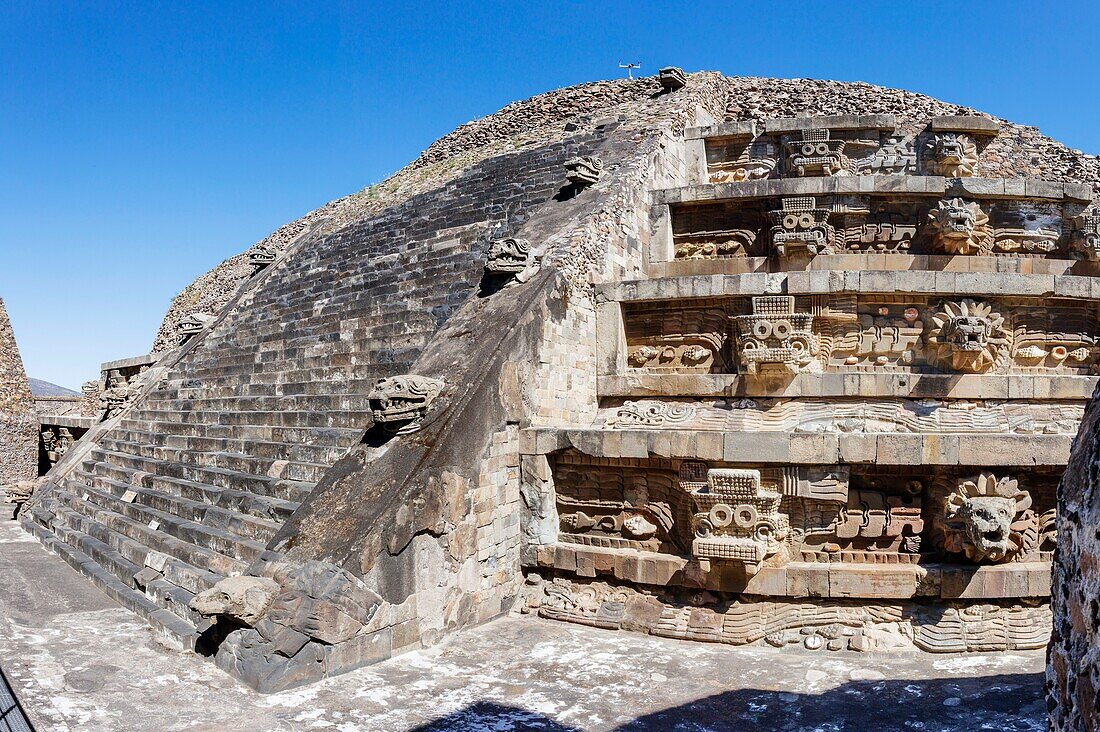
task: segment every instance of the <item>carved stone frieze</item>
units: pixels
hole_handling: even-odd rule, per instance
[[[427,377],[415,375],[403,375],[381,379],[370,393],[369,397],[373,420],[391,434],[402,435],[412,433],[420,429],[422,420],[428,407],[441,392],[444,386],[442,381]]]
[[[814,365],[821,366],[817,359],[817,339],[812,330],[814,316],[810,313],[795,312],[795,298],[790,296],[761,296],[752,298],[752,314],[733,317],[738,331],[738,349],[741,369],[747,374],[777,371],[791,373],[812,369]]]
[[[705,306],[682,306],[672,300],[623,309],[627,348],[625,355],[628,368],[665,369],[682,372],[729,373],[728,363],[737,363],[737,371],[744,374],[882,370],[893,371],[978,373],[1026,373],[1055,372],[1084,375],[1094,373],[1100,361],[1100,318],[1087,302],[1064,299],[1009,298],[983,301],[966,299],[941,301],[928,295],[904,296],[839,294],[827,296],[768,296],[703,300]],[[724,355],[732,339],[733,354]]]
[[[978,165],[978,146],[969,134],[946,131],[933,134],[924,144],[924,165],[927,173],[955,178],[973,176]]]
[[[658,75],[658,80],[663,89],[667,92],[671,92],[676,91],[685,86],[687,82],[687,78],[685,73],[680,67],[665,67],[660,69]]]
[[[830,209],[818,207],[815,197],[794,197],[783,199],[780,210],[769,212],[768,216],[772,223],[770,234],[773,249],[779,257],[812,256],[820,254],[834,253],[836,233],[834,227],[829,223]]]
[[[775,169],[778,162],[778,146],[773,142],[758,139],[747,141],[739,145],[726,146],[726,150],[735,149],[735,153],[727,160],[708,162],[708,182],[717,184],[769,178]]]
[[[964,200],[960,197],[940,201],[929,213],[928,225],[931,229],[934,245],[937,250],[949,254],[987,254],[994,242],[989,226],[989,217],[978,203]]]
[[[525,282],[537,273],[540,267],[540,259],[527,239],[509,237],[492,241],[489,248],[485,270],[492,276],[507,278],[516,282]]]
[[[993,473],[984,472],[976,476],[959,480],[952,486],[940,487],[937,506],[933,516],[934,537],[938,548],[949,555],[961,556],[974,563],[995,563],[1028,559],[1040,549],[1040,517],[1031,509],[1033,501],[1030,492],[1019,487],[1017,479],[1007,476],[998,479]]]
[[[609,426],[628,428],[641,426],[650,427],[660,427],[690,423],[696,415],[696,407],[691,404],[646,401],[640,402],[626,401],[617,411],[613,419],[608,422]]]
[[[602,174],[604,165],[602,160],[598,157],[592,156],[580,156],[569,159],[565,164],[566,178],[573,184],[579,186],[593,185],[599,181]]]
[[[793,647],[813,651],[885,651],[917,648],[932,653],[993,652],[1043,648],[1050,638],[1051,614],[1049,606],[1031,602],[1009,605],[986,602],[925,605],[908,602],[856,602],[741,598],[723,603],[709,593],[685,590],[677,595],[652,596],[631,588],[596,581],[580,583],[559,577],[547,581],[538,575],[529,575],[520,611],[537,613],[543,617],[612,630],[631,630],[661,637],[736,645],[767,644],[778,648]]]
[[[951,370],[964,372],[977,373],[989,370],[1007,348],[1007,337],[1004,331],[1005,320],[990,304],[967,299],[956,302],[944,302],[940,310],[932,314],[930,327],[926,335],[927,344],[935,351],[937,360]]]
[[[786,156],[786,169],[789,175],[801,177],[808,176],[829,176],[848,173],[851,166],[848,157],[844,154],[848,140],[834,139],[829,129],[805,129],[793,139],[787,140],[783,143]]]
[[[1074,217],[1072,221],[1071,249],[1080,256],[1090,261],[1100,261],[1100,211],[1093,210]]]
[[[1080,403],[1052,402],[938,400],[836,400],[742,399],[738,400],[711,400],[691,403],[650,400],[627,402],[620,406],[601,410],[606,426],[618,429],[664,429],[670,426],[698,431],[736,432],[865,433],[907,433],[930,434],[953,433],[996,434],[1076,434],[1084,408]]]

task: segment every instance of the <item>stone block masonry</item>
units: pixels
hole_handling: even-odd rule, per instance
[[[0,487],[35,478],[37,474],[38,452],[37,425],[33,401],[24,367],[10,322],[2,300],[0,298]]]
[[[44,542],[163,633],[262,691],[288,688],[439,641],[444,635],[515,609],[596,627],[733,645],[766,644],[839,652],[914,648],[939,653],[1039,648],[1050,636],[1050,579],[1059,510],[1058,479],[1100,368],[1100,289],[1092,201],[1098,165],[1020,126],[909,93],[854,84],[694,75],[681,87],[649,79],[558,90],[459,129],[369,196],[345,199],[281,230],[267,245],[198,281],[165,321],[184,325],[182,344],[162,329],[157,350],[175,346],[54,470],[23,520]]]

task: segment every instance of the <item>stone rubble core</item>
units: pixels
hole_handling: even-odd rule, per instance
[[[20,515],[26,528],[164,635],[264,692],[289,688],[436,642],[447,633],[519,609],[562,620],[687,639],[843,650],[914,648],[935,652],[1036,648],[1047,642],[1058,479],[1100,368],[1100,265],[1084,253],[1097,166],[1026,129],[904,92],[828,82],[737,79],[706,73],[645,79],[587,85],[534,98],[455,131],[401,173],[377,205],[342,201],[295,223],[233,265],[205,276],[175,301],[157,342],[166,346],[145,372],[105,371],[101,421],[64,453]]]

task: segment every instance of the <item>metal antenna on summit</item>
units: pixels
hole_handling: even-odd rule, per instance
[[[632,79],[632,71],[641,67],[641,63],[630,63],[624,64],[620,61],[617,66],[628,70],[628,79]]]

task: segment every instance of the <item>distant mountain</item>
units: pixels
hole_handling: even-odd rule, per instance
[[[30,388],[33,396],[81,396],[80,393],[58,385],[53,383],[33,378],[29,378]]]

